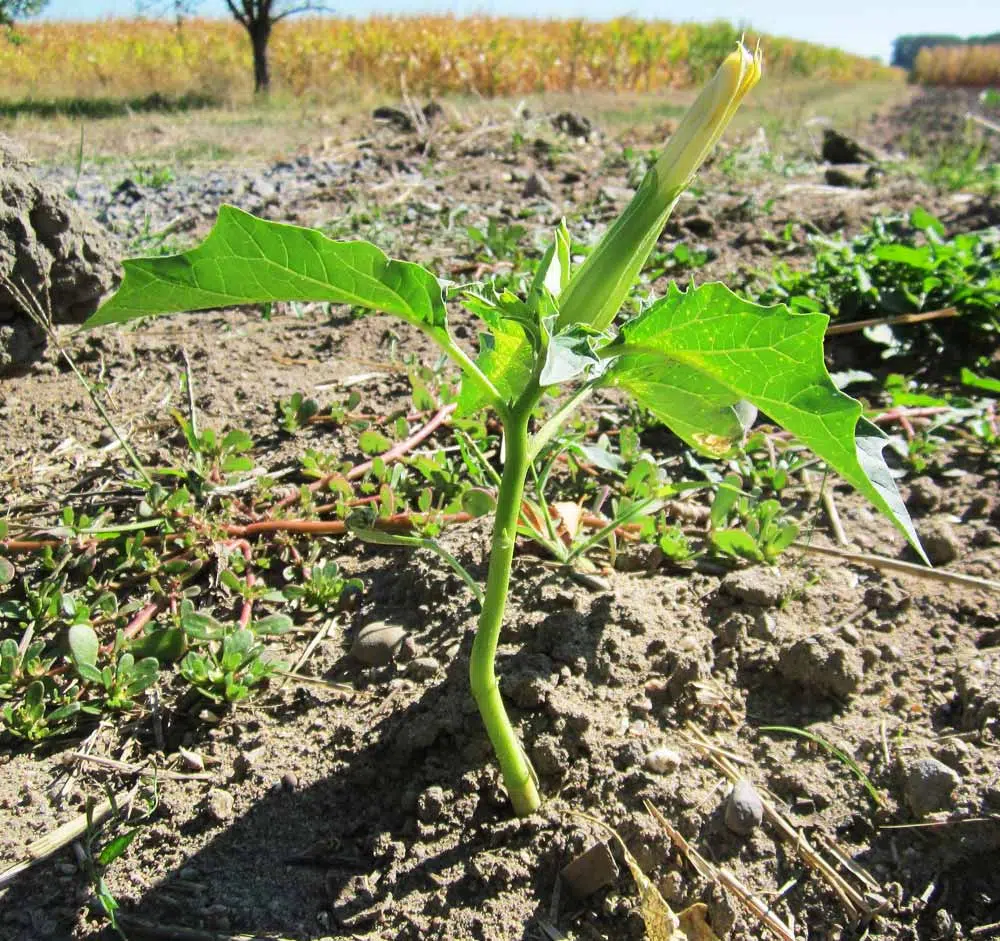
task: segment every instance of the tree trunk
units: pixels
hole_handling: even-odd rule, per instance
[[[267,48],[272,24],[268,21],[259,21],[251,24],[248,30],[252,44],[254,75],[254,86],[255,94],[265,96],[270,92],[270,76],[267,55]]]

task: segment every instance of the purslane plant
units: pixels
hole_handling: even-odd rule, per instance
[[[221,207],[215,228],[201,245],[181,255],[126,261],[122,288],[87,322],[90,327],[156,314],[276,301],[343,303],[399,316],[431,337],[462,371],[459,413],[491,408],[503,423],[503,463],[484,597],[470,664],[471,686],[516,813],[529,815],[540,803],[537,780],[505,710],[494,665],[507,598],[526,478],[534,458],[593,389],[612,386],[627,391],[691,446],[714,458],[732,455],[759,409],[799,438],[892,519],[919,552],[919,543],[881,453],[886,438],[862,416],[861,405],[836,389],[823,363],[823,338],[828,318],[819,314],[792,314],[783,306],[767,308],[748,303],[717,282],[684,291],[672,285],[666,296],[626,319],[617,317],[675,202],[761,74],[761,59],[739,45],[701,94],[626,209],[580,267],[572,270],[569,234],[561,225],[523,297],[508,290],[450,288],[417,264],[390,259],[367,241],[333,241],[314,230],[260,220],[233,207]],[[485,324],[474,360],[449,333],[445,300],[453,295]],[[529,418],[546,394],[560,395],[547,420],[532,433]]]

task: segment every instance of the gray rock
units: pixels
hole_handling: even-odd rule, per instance
[[[840,639],[831,635],[818,635],[799,640],[783,648],[779,655],[778,669],[785,678],[822,695],[830,695],[843,699],[853,695],[863,679],[863,662],[859,653]]]
[[[926,553],[932,564],[937,565],[947,564],[958,558],[961,548],[961,544],[956,534],[950,525],[942,520],[936,520],[920,528],[919,536]]]
[[[400,626],[382,621],[374,621],[363,626],[358,632],[352,644],[351,653],[354,658],[366,666],[383,666],[396,659],[403,647],[407,634],[406,630]]]
[[[946,809],[950,804],[951,793],[961,780],[960,774],[939,760],[927,757],[916,760],[906,767],[903,786],[905,801],[919,818],[931,812]]]
[[[601,889],[616,882],[619,874],[619,870],[606,841],[594,845],[573,860],[562,869],[561,874],[563,881],[572,894],[578,899],[584,899]]]
[[[96,310],[102,298],[115,286],[119,277],[118,250],[108,233],[81,213],[59,188],[41,181],[23,155],[6,138],[0,137],[0,375],[29,365],[40,357],[47,343],[44,330],[30,317],[24,301],[36,301],[55,324],[80,323]]]
[[[738,835],[746,836],[753,832],[761,824],[763,817],[763,805],[760,797],[749,781],[742,779],[735,784],[726,801],[724,820],[727,828]]]

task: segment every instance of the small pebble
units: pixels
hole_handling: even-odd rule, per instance
[[[649,770],[656,773],[666,773],[680,766],[683,759],[681,754],[675,750],[665,746],[655,749],[645,756],[645,767]]]
[[[402,648],[407,635],[406,630],[400,626],[382,621],[374,621],[363,626],[358,632],[352,644],[351,653],[354,658],[366,666],[383,666],[396,659]]]
[[[228,792],[220,789],[214,788],[209,791],[207,799],[207,809],[210,816],[218,822],[225,822],[231,819],[234,814],[234,797]]]
[[[423,680],[431,678],[438,672],[440,665],[436,659],[432,657],[426,656],[424,657],[418,657],[413,660],[406,666],[405,675],[409,678],[416,680]]]
[[[298,779],[296,774],[291,771],[286,771],[281,777],[281,784],[284,790],[291,792],[296,790],[298,786]]]
[[[737,834],[745,836],[750,834],[761,824],[763,817],[763,804],[758,794],[749,781],[742,779],[735,784],[727,799],[725,811],[725,823],[728,829]]]
[[[926,757],[912,762],[906,768],[903,788],[906,801],[918,818],[936,811],[947,809],[951,802],[952,791],[961,782],[961,777],[956,771],[937,759]]]
[[[606,842],[601,842],[593,845],[563,868],[561,872],[562,879],[572,894],[578,899],[584,899],[601,889],[616,882],[619,874],[618,867]]]

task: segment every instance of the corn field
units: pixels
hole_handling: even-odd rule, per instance
[[[351,97],[360,86],[388,93],[459,94],[492,97],[538,92],[587,90],[642,91],[700,83],[734,46],[741,32],[727,22],[699,25],[620,19],[609,22],[441,16],[377,17],[361,20],[318,18],[289,20],[276,27],[269,47],[274,90],[296,97],[327,101]],[[196,95],[222,101],[244,99],[249,93],[251,66],[250,45],[244,30],[232,20],[190,19],[177,25],[160,21],[115,19],[91,23],[45,23],[18,25],[16,36],[0,39],[0,96],[9,100],[57,98],[122,98]],[[875,62],[834,49],[761,35],[769,76],[806,76],[830,81],[871,79],[895,73]]]
[[[956,45],[925,48],[920,51],[914,63],[914,78],[921,83],[931,85],[977,87],[1000,86],[1000,45]]]

